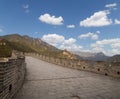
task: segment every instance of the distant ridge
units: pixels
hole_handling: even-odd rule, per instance
[[[109,60],[106,61],[111,62],[120,62],[120,53],[119,55],[115,55],[107,59]]]
[[[39,53],[46,50],[57,51],[58,51],[58,49],[46,43],[39,39],[32,38],[28,36],[22,36],[18,34],[13,34],[9,35],[1,36],[0,39],[2,39],[6,40],[10,42],[12,46],[10,46],[16,50],[22,51],[25,52],[38,52]]]
[[[66,55],[63,54],[64,51],[62,50],[60,50],[53,46],[41,40],[42,39],[34,38],[30,37],[26,35],[24,36],[22,36],[18,34],[12,34],[10,35],[0,36],[0,40],[2,40],[6,42],[9,47],[13,50],[17,50],[22,52],[31,53],[36,53],[45,55],[54,57],[63,58],[71,58],[71,56],[74,60],[75,56],[74,55],[68,52],[68,54]]]
[[[107,56],[103,53],[102,52],[98,53],[94,53],[86,52],[74,51],[70,52],[74,54],[75,54],[84,59],[84,60],[97,61],[105,61],[110,57],[108,56]]]

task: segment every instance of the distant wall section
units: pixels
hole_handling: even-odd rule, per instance
[[[97,61],[93,61],[81,60],[65,59],[61,59],[59,58],[46,56],[33,53],[26,53],[26,55],[33,56],[40,59],[44,61],[48,61],[47,62],[62,66],[71,68],[81,70],[88,71],[96,73],[101,74],[108,76],[110,76],[120,78],[120,62],[111,62]]]

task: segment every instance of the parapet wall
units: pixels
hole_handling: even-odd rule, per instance
[[[80,70],[88,71],[96,73],[101,74],[108,76],[110,76],[120,78],[120,62],[111,62],[97,61],[93,61],[79,60],[61,59],[53,57],[50,57],[42,55],[30,53],[29,54],[27,53],[26,55],[34,56],[35,57],[48,62],[51,63],[66,67],[67,67]]]
[[[25,57],[18,57],[20,58],[12,59],[5,59],[0,61],[0,99],[11,99],[14,94],[18,91],[23,83],[25,74],[25,64],[26,66],[25,61]]]

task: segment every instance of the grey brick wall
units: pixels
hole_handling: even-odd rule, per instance
[[[1,61],[0,64],[0,99],[11,99],[11,98],[20,88],[24,80],[25,72],[25,64],[26,66],[25,61],[25,57],[20,57],[16,59],[9,59],[6,61]]]

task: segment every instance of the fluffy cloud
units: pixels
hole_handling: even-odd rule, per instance
[[[69,40],[64,40],[63,44],[68,45],[74,44],[76,41],[76,39],[72,38],[67,39]]]
[[[54,46],[58,46],[57,45],[62,43],[65,39],[64,36],[56,34],[46,34],[48,35],[43,35],[42,40]]]
[[[120,54],[120,49],[111,49],[113,50],[108,52],[112,52],[112,55]]]
[[[112,24],[112,21],[113,20],[109,19],[107,15],[111,13],[108,11],[98,11],[100,12],[95,12],[93,15],[88,18],[87,18],[84,20],[80,22],[80,26],[89,27],[97,27],[106,26]]]
[[[75,25],[67,25],[67,28],[75,28]]]
[[[97,33],[93,33],[89,32],[85,34],[82,34],[78,37],[81,39],[91,38],[92,40],[96,40],[100,37],[97,35],[101,32],[99,31],[95,32]]]
[[[79,45],[74,44],[68,45],[64,45],[64,44],[60,46],[60,49],[67,49],[69,51],[78,51],[82,49],[83,47]]]
[[[114,39],[105,39],[100,41],[96,41],[93,45],[92,43],[91,46],[93,52],[104,52],[105,54],[110,55],[120,54],[120,38],[116,38]]]
[[[120,48],[120,42],[116,42],[116,43],[111,44],[111,46],[113,49],[116,48]]]
[[[59,48],[62,49],[67,49],[69,51],[78,51],[82,49],[83,47],[81,45],[77,45],[76,43],[76,39],[72,38],[68,38],[70,39],[64,40],[64,41],[60,46]]]
[[[120,45],[120,38],[115,38],[117,39],[105,39],[100,41],[96,41],[96,44],[99,45],[103,45],[112,44],[119,43]],[[119,45],[119,47],[120,47],[120,46]]]
[[[120,20],[116,19],[115,20],[115,24],[120,24]]]
[[[93,53],[97,53],[102,52],[107,55],[108,55],[105,50],[104,48],[99,47],[95,47],[93,48],[92,48],[91,52]]]
[[[77,51],[83,48],[82,46],[76,44],[76,39],[73,38],[65,39],[65,37],[61,35],[55,34],[46,34],[48,35],[43,35],[42,40],[52,45],[57,47],[58,48],[63,50],[66,49],[70,51]]]
[[[105,5],[105,7],[110,8],[116,7],[118,5],[115,3],[111,3],[113,4],[109,4]]]
[[[40,16],[39,19],[40,21],[48,24],[55,25],[62,25],[64,20],[63,20],[62,16],[57,17],[53,16],[49,15],[51,14],[46,13],[46,14]]]

